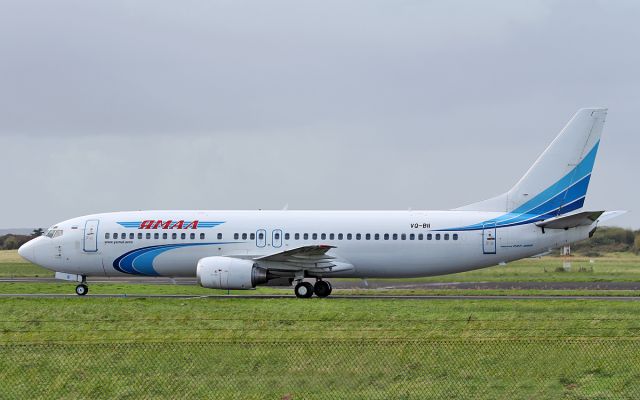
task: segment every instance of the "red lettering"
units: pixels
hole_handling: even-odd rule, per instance
[[[171,229],[183,229],[184,222],[185,221],[182,220],[178,221],[172,226],[171,225]]]
[[[189,229],[189,228],[193,229],[197,229],[198,223],[199,221],[196,220],[189,223],[184,229]]]
[[[154,222],[154,220],[144,220],[140,225],[139,229],[152,229],[152,226]]]
[[[169,229],[170,225],[171,227],[172,221],[170,220],[164,222],[161,220],[157,220],[154,225],[153,228],[154,229],[158,229],[160,228],[165,229]]]

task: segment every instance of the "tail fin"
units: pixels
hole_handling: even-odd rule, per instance
[[[579,110],[515,186],[506,193],[494,198],[459,208],[457,210],[498,211],[516,214],[524,214],[547,218],[564,214],[582,208],[585,200],[591,174],[595,160],[604,123],[607,112],[607,108],[585,108]]]

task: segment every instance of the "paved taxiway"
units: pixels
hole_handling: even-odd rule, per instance
[[[608,290],[640,290],[640,282],[514,282],[411,282],[399,280],[369,280],[366,284],[360,280],[331,280],[332,286],[338,289],[456,289],[485,290]],[[173,279],[158,277],[123,277],[101,278],[88,278],[88,283],[156,284],[197,285],[195,278],[177,278]],[[33,283],[41,282],[46,283],[61,283],[62,281],[53,278],[33,277],[22,277],[18,278],[0,278],[0,282],[8,283],[12,282]]]
[[[640,301],[640,297],[610,296],[564,296],[542,295],[529,296],[507,295],[444,295],[440,296],[426,295],[332,295],[323,300],[339,299],[358,300],[372,299],[381,300],[588,300],[621,301]],[[148,295],[106,294],[89,294],[82,297],[75,294],[0,294],[0,298],[156,298],[179,299],[284,299],[295,298],[294,295],[190,295]]]

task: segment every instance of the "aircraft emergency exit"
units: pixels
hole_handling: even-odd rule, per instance
[[[202,287],[222,289],[252,289],[259,285],[294,285],[297,297],[325,297],[331,294],[330,278],[394,278],[442,275],[477,269],[532,256],[590,237],[600,221],[617,216],[618,212],[591,211],[583,209],[607,111],[603,108],[586,108],[578,111],[522,178],[507,192],[494,198],[452,210],[438,211],[146,211],[95,214],[71,219],[57,224],[19,249],[20,255],[30,261],[56,272],[56,278],[77,282],[76,293],[84,296],[88,291],[86,277],[128,276],[196,277]],[[485,162],[500,164],[498,156]],[[305,278],[315,279],[315,284],[308,283]]]

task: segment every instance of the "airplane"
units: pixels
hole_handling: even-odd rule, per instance
[[[45,233],[20,247],[19,254],[28,261],[56,272],[56,278],[77,283],[76,294],[88,294],[87,277],[141,276],[154,277],[195,277],[202,287],[216,289],[253,289],[260,285],[292,286],[298,298],[327,297],[332,293],[331,278],[401,278],[443,275],[483,268],[537,255],[591,237],[601,222],[617,216],[622,212],[588,211],[583,208],[607,112],[607,108],[585,108],[579,110],[518,182],[508,191],[496,197],[451,210],[439,211],[262,211],[141,211],[94,214],[71,219],[52,226]],[[483,164],[489,169],[499,166],[497,158],[490,158]]]

